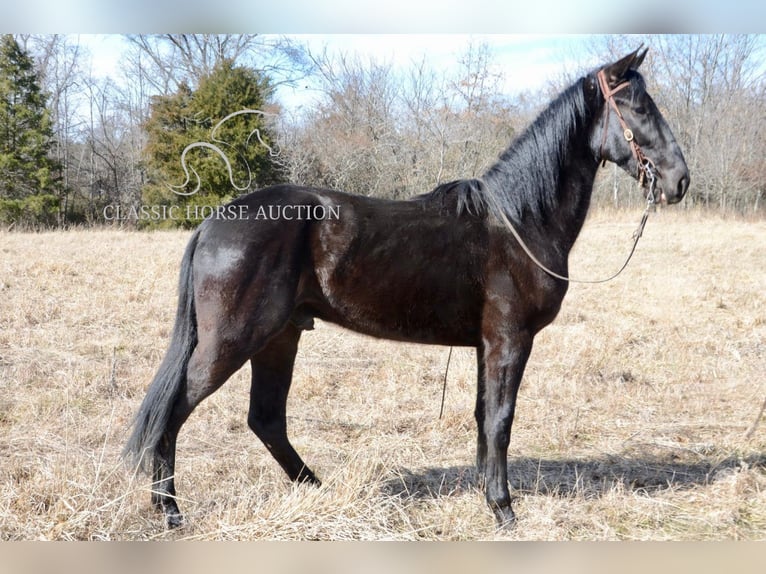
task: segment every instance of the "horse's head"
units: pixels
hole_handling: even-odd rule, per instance
[[[639,180],[647,191],[654,199],[674,203],[681,201],[689,186],[690,176],[684,157],[671,130],[651,97],[647,92],[643,77],[637,71],[648,51],[640,49],[598,70],[586,78],[586,87],[599,111],[591,133],[591,147],[595,156],[602,160],[612,161]]]

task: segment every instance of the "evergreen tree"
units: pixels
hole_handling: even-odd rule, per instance
[[[282,173],[270,154],[273,139],[261,115],[253,114],[235,115],[224,122],[212,133],[221,120],[241,110],[263,110],[270,90],[268,80],[251,69],[235,65],[229,60],[222,60],[207,77],[202,78],[197,89],[193,91],[184,83],[175,94],[153,98],[150,116],[146,126],[148,138],[146,149],[149,182],[143,191],[143,203],[200,207],[218,205],[235,197],[243,192],[240,188],[262,186],[280,181]],[[178,188],[186,179],[180,159],[186,147],[197,142],[205,142],[216,146],[227,156],[232,172],[231,180],[226,164],[219,154],[208,148],[200,147],[190,150],[186,157],[186,164],[192,178],[185,188]],[[202,219],[193,218],[177,220],[173,224],[189,227],[198,224]],[[186,197],[172,191],[191,193],[198,184],[194,172],[199,175],[199,191]],[[188,214],[189,210],[183,209],[176,213]],[[252,134],[257,129],[260,139]]]
[[[5,34],[0,39],[0,222],[10,223],[19,221],[29,224],[54,225],[58,214],[57,181],[58,165],[48,156],[53,140],[52,123],[46,105],[46,95],[41,91],[39,78],[33,60],[18,44],[12,34]]]

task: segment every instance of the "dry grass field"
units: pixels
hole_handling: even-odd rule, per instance
[[[188,525],[170,532],[149,504],[150,479],[128,472],[119,457],[131,419],[164,352],[175,313],[177,269],[188,234],[180,232],[81,231],[0,235],[0,540],[262,539],[551,540],[721,540],[766,538],[766,420],[753,428],[766,394],[766,223],[719,219],[670,209],[651,217],[633,262],[619,279],[604,285],[572,285],[558,319],[538,336],[521,391],[509,457],[509,474],[519,523],[512,532],[498,532],[474,476],[474,355],[470,349],[455,349],[449,371],[444,417],[438,415],[448,349],[377,341],[322,324],[303,338],[288,408],[292,442],[325,483],[320,488],[291,485],[246,424],[250,367],[246,367],[194,412],[179,438],[177,487]],[[638,214],[601,214],[591,217],[572,255],[572,273],[582,277],[609,275],[626,255]]]

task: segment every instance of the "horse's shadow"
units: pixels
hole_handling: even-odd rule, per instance
[[[710,484],[724,477],[747,468],[766,469],[766,453],[742,458],[733,456],[722,459],[701,459],[696,462],[681,462],[651,457],[638,457],[628,458],[613,456],[594,458],[553,460],[529,458],[509,459],[508,478],[513,495],[582,496],[594,499],[619,488],[627,492],[640,492],[652,494],[672,489],[686,489]],[[385,480],[382,491],[391,496],[415,499],[425,499],[464,493],[480,487],[474,466],[454,466],[416,470],[398,469],[395,476]]]

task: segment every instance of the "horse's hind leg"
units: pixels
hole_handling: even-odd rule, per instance
[[[177,504],[174,484],[176,439],[180,429],[189,416],[199,403],[222,386],[225,381],[247,361],[247,353],[242,352],[236,345],[226,344],[219,340],[217,333],[202,334],[190,359],[187,370],[186,383],[175,402],[171,416],[155,453],[154,466],[152,503],[164,513],[167,524],[171,528],[180,526],[184,521]]]
[[[270,340],[266,346],[251,358],[252,378],[248,425],[264,444],[292,481],[313,483],[318,485],[320,482],[299,456],[288,440],[286,424],[286,402],[291,383],[296,352],[301,330],[290,322],[280,333]]]

